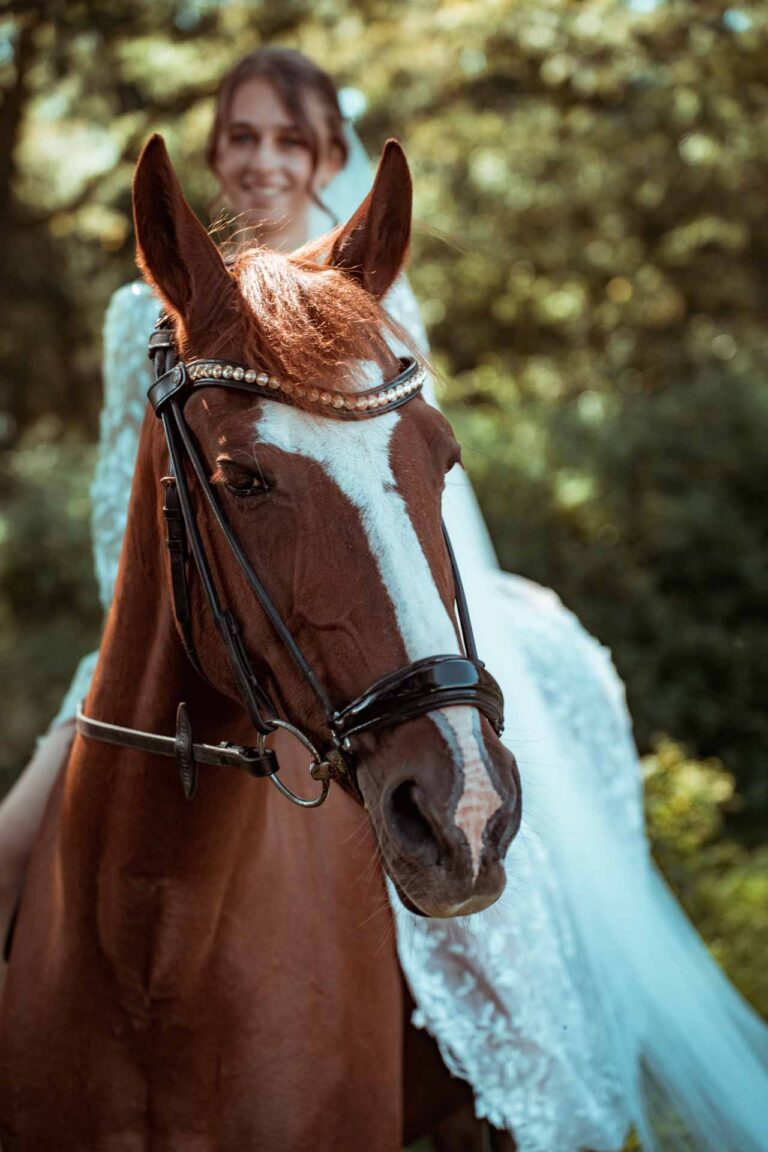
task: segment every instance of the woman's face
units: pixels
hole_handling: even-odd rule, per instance
[[[268,80],[256,77],[242,83],[234,92],[229,120],[219,136],[215,169],[224,196],[231,210],[245,227],[254,227],[263,243],[288,252],[308,239],[308,220],[312,191],[320,192],[342,165],[339,149],[332,145],[320,99],[310,92],[305,97],[307,114],[316,130],[320,147],[319,161],[314,171],[311,149],[305,135]]]

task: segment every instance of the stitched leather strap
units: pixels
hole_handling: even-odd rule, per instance
[[[436,709],[452,705],[467,705],[479,709],[488,719],[499,735],[503,729],[503,699],[497,683],[481,663],[459,656],[447,655],[426,658],[386,676],[373,684],[367,691],[335,715],[332,722],[334,730],[339,737],[348,737],[356,733],[377,727],[398,724]]]
[[[192,742],[186,709],[182,703],[176,721],[183,710],[181,731],[175,736],[162,736],[91,719],[79,708],[76,717],[76,729],[80,735],[103,742],[136,750],[171,757],[179,761],[180,755],[183,762],[237,768],[257,777],[272,776],[279,768],[275,753],[271,749],[243,746],[227,742],[216,745]]]
[[[189,390],[189,383],[183,362],[178,362],[169,370],[160,376],[150,387],[148,391],[148,400],[157,414],[167,402],[174,397],[182,397],[185,392]],[[150,354],[155,353],[166,347],[161,345],[151,350]],[[153,332],[153,336],[158,334]]]
[[[163,513],[166,525],[166,548],[169,555],[172,591],[175,613],[186,653],[199,675],[207,680],[197,658],[192,635],[191,614],[187,580],[188,549],[182,511],[180,506],[176,479],[172,472],[162,478],[164,492]]]

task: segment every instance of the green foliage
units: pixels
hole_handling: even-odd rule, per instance
[[[713,954],[748,999],[764,1016],[768,1016],[768,975],[764,961],[764,945],[768,932],[768,845],[750,850],[724,835],[724,814],[739,803],[734,779],[718,760],[693,761],[682,746],[668,740],[660,740],[652,754],[643,759],[647,820],[655,858],[709,946]]]
[[[551,403],[552,364],[531,364],[519,378],[489,364],[463,375],[454,387],[449,407],[504,567],[555,587],[591,631],[609,644],[626,683],[639,744],[648,748],[655,731],[669,731],[703,752],[716,750],[737,775],[749,814],[765,812],[768,787],[763,767],[768,731],[761,672],[768,655],[768,566],[765,562],[765,492],[768,488],[768,389],[746,376],[725,379],[716,371],[700,369],[681,382],[671,380],[651,392],[589,389]]]
[[[22,442],[15,454],[0,460],[0,681],[3,686],[3,739],[0,752],[0,784],[10,784],[15,771],[29,752],[31,739],[44,732],[58,708],[78,658],[96,645],[101,614],[97,602],[87,516],[89,483],[94,450],[77,442],[53,441],[44,437],[53,430],[38,426]]]

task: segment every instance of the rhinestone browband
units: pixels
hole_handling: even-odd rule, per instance
[[[301,404],[308,403],[334,409],[337,415],[359,416],[398,406],[422,389],[426,375],[423,367],[412,357],[402,357],[400,361],[401,370],[397,377],[385,385],[359,393],[347,393],[322,389],[281,380],[269,374],[235,362],[220,360],[193,360],[186,365],[186,373],[190,383],[197,384],[205,381],[227,383],[237,386],[246,385],[249,389],[274,398]]]

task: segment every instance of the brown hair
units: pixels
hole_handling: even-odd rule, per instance
[[[306,97],[311,93],[320,101],[332,144],[339,148],[344,165],[348,158],[348,149],[336,87],[330,76],[300,52],[288,48],[268,47],[256,50],[242,58],[223,78],[218,88],[215,114],[205,151],[207,165],[214,174],[219,139],[228,122],[234,95],[240,85],[256,77],[263,78],[271,84],[308,141],[315,168],[320,160],[320,142],[317,131],[307,112]]]

